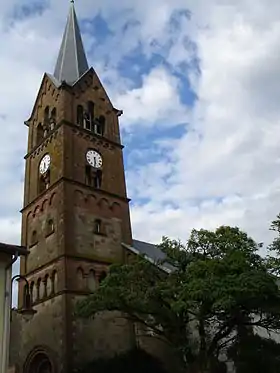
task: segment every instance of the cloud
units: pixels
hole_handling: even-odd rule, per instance
[[[134,237],[156,242],[165,234],[185,240],[193,227],[214,228],[222,224],[236,225],[249,232],[255,239],[267,242],[271,240],[269,225],[279,211],[280,201],[280,160],[279,60],[280,6],[276,0],[271,0],[269,8],[262,0],[210,1],[195,0],[152,0],[148,4],[138,0],[95,1],[86,0],[76,5],[90,61],[98,73],[115,105],[125,111],[121,121],[127,168],[128,195],[132,198],[131,211]],[[20,239],[20,210],[22,202],[24,166],[23,159],[27,143],[27,130],[23,123],[30,113],[44,72],[52,72],[64,28],[68,4],[54,0],[44,3],[14,0],[7,2],[0,0],[1,7],[0,24],[1,49],[0,74],[0,123],[1,127],[0,148],[0,220],[1,241],[18,243]],[[103,20],[103,31],[98,27],[96,15]]]
[[[161,127],[186,122],[187,120],[187,108],[181,103],[179,93],[178,93],[180,82],[165,69],[160,66],[151,70],[148,75],[143,76],[143,80],[141,86],[127,91],[122,95],[118,95],[115,101],[118,107],[120,107],[124,110],[125,114],[123,122],[126,126],[130,126],[138,124],[143,126],[148,125],[154,125],[160,122]]]
[[[195,71],[190,71],[190,81],[197,98],[191,113],[191,128],[179,140],[169,141],[169,150],[175,160],[172,177],[167,181],[162,179],[161,188],[156,187],[160,184],[156,172],[151,172],[148,178],[150,187],[142,190],[151,203],[132,210],[132,221],[137,220],[135,232],[144,238],[145,225],[149,224],[150,239],[159,240],[162,232],[177,237],[187,237],[191,227],[214,228],[221,224],[239,225],[257,239],[269,242],[271,235],[268,231],[270,222],[279,211],[279,190],[280,180],[278,175],[279,161],[279,109],[276,103],[280,93],[277,83],[279,75],[278,60],[280,26],[278,21],[261,23],[264,12],[268,20],[270,11],[257,2],[258,13],[252,14],[248,2],[244,4],[222,6],[217,2],[212,1],[208,3],[209,12],[200,13],[199,6],[193,5],[192,18],[188,26],[189,38],[195,44],[200,75]],[[177,50],[181,50],[182,60],[188,53],[182,43],[176,45]],[[176,66],[180,65],[180,52],[175,59],[169,58]],[[135,184],[131,180],[129,185],[136,185],[132,193],[137,193],[140,183]],[[176,206],[172,209],[167,209],[166,204],[171,201]],[[271,21],[276,18],[274,12],[271,16]],[[182,32],[186,30],[186,23],[182,28]],[[180,218],[174,220],[174,215]]]

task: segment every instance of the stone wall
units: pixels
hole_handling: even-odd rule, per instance
[[[60,295],[34,306],[34,308],[37,312],[30,321],[26,321],[20,314],[14,314],[11,326],[10,353],[10,366],[17,366],[17,372],[22,373],[24,364],[28,355],[38,346],[46,346],[53,360],[58,373],[63,372],[65,367],[64,363],[65,349],[65,329],[64,324],[65,300],[65,296]]]

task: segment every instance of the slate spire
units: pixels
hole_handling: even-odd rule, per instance
[[[84,49],[80,31],[78,23],[73,0],[71,0],[69,13],[58,57],[54,73],[54,77],[61,83],[64,81],[70,85],[74,83],[89,69],[87,60]]]

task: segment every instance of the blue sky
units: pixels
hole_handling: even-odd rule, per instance
[[[186,240],[192,227],[213,229],[222,224],[239,226],[259,241],[269,243],[271,239],[270,223],[280,211],[280,107],[279,103],[280,91],[280,6],[276,0],[271,0],[269,8],[262,0],[172,0],[152,0],[145,2],[138,0],[100,1],[78,0],[76,7],[89,62],[97,72],[115,106],[125,111],[121,119],[122,141],[125,146],[125,159],[128,194],[131,199],[131,215],[134,238],[158,243],[163,235]],[[24,164],[23,158],[26,150],[27,129],[22,123],[29,117],[44,71],[52,73],[61,41],[69,6],[67,1],[0,0],[1,9],[0,20],[1,53],[0,64],[0,123],[2,131],[0,142],[0,241],[12,243],[20,243],[20,210],[22,205]]]

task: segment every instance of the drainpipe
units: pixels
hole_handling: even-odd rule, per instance
[[[11,281],[12,265],[15,263],[19,256],[19,252],[16,252],[12,260],[8,264],[5,268],[5,297],[3,315],[4,313],[4,334],[3,347],[2,356],[3,358],[0,366],[1,368],[1,373],[7,373],[8,369],[9,355],[10,333],[10,317],[12,302],[12,285]]]

